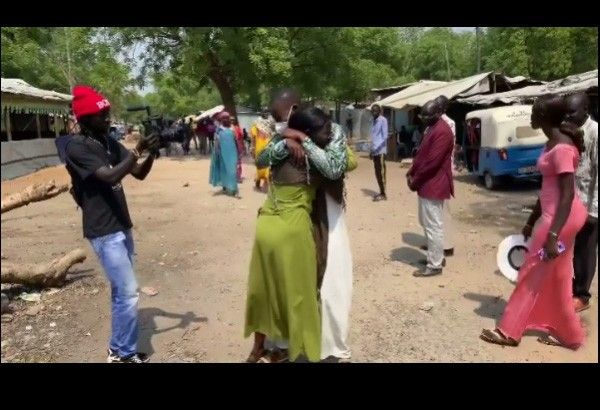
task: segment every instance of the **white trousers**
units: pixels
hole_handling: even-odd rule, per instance
[[[432,200],[419,197],[419,220],[424,232],[427,242],[427,267],[431,269],[441,269],[444,257],[444,233],[443,229],[444,211],[444,200]]]

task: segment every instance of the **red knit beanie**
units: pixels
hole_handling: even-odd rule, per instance
[[[74,115],[78,119],[83,116],[96,114],[105,109],[111,107],[110,103],[106,98],[89,86],[78,85],[73,88],[73,96],[72,107]]]

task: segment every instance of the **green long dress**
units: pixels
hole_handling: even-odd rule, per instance
[[[294,360],[302,353],[309,361],[320,361],[321,327],[320,305],[317,294],[317,257],[310,216],[315,192],[314,186],[300,185],[283,185],[271,184],[268,197],[263,206],[257,221],[256,236],[251,260],[246,311],[245,338],[256,332],[262,333],[272,340],[288,340],[290,360]],[[339,124],[332,124],[332,142],[323,150],[308,138],[302,144],[311,164],[325,177],[332,180],[340,178],[347,168],[346,138]],[[276,135],[256,159],[257,167],[269,167],[284,160],[289,154],[282,138]]]
[[[272,339],[289,341],[289,356],[292,361],[302,355],[311,361],[319,361],[321,346],[321,321],[317,296],[316,252],[310,215],[315,194],[315,187],[304,185],[281,185],[271,184],[269,195],[260,211],[256,228],[256,236],[251,258],[246,313],[245,338],[257,331]]]

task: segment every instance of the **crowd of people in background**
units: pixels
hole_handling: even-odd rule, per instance
[[[193,139],[197,151],[211,156],[209,183],[231,197],[240,198],[239,188],[242,178],[242,157],[249,152],[256,163],[255,189],[268,193],[259,211],[249,271],[245,331],[246,337],[255,336],[247,362],[266,363],[293,361],[349,360],[352,354],[347,341],[352,290],[352,259],[345,219],[345,176],[359,164],[343,130],[322,109],[303,104],[297,91],[283,90],[273,95],[269,109],[264,111],[247,133],[226,110],[194,123],[192,117],[171,122],[165,132],[177,134],[187,155]],[[531,117],[531,128],[542,130],[548,141],[536,164],[543,178],[538,202],[521,232],[531,242],[514,291],[496,328],[481,331],[481,340],[505,346],[516,346],[527,329],[545,332],[539,342],[576,349],[584,343],[585,335],[578,313],[590,307],[590,286],[595,273],[597,256],[598,150],[597,123],[589,117],[587,95],[579,94],[568,96],[542,96],[534,102]],[[66,141],[63,154],[73,185],[71,194],[82,211],[84,236],[90,241],[112,286],[112,327],[107,362],[145,363],[149,358],[137,350],[137,284],[134,272],[132,225],[121,180],[129,174],[142,181],[151,170],[160,146],[160,135],[152,134],[141,138],[134,149],[128,150],[110,134],[110,102],[90,87],[80,86],[74,88],[73,110],[80,130]],[[448,98],[441,96],[424,104],[419,115],[424,133],[410,136],[405,127],[400,131],[400,140],[413,143],[414,159],[405,179],[409,190],[417,193],[419,220],[425,234],[427,256],[414,277],[425,278],[442,274],[447,258],[454,255],[450,201],[454,197],[453,168],[456,134],[454,121],[447,116]],[[375,202],[387,200],[385,159],[389,136],[387,120],[376,103],[371,108],[373,119],[370,154],[379,191],[372,197]]]

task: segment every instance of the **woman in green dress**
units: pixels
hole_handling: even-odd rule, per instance
[[[259,211],[255,240],[250,267],[246,314],[245,338],[254,333],[254,345],[248,361],[257,362],[267,353],[264,348],[265,337],[277,340],[287,340],[289,344],[289,359],[293,361],[302,355],[310,361],[319,361],[321,346],[321,321],[317,291],[317,257],[311,218],[312,207],[318,181],[309,171],[309,162],[299,169],[289,159],[272,168],[272,178],[267,199]],[[324,112],[316,108],[295,111],[289,119],[288,127],[303,131],[310,138],[303,142],[309,160],[319,160],[323,155],[322,148],[330,141],[332,122]],[[259,167],[269,166],[268,159],[259,157],[256,162]],[[258,163],[261,159],[267,163]]]

